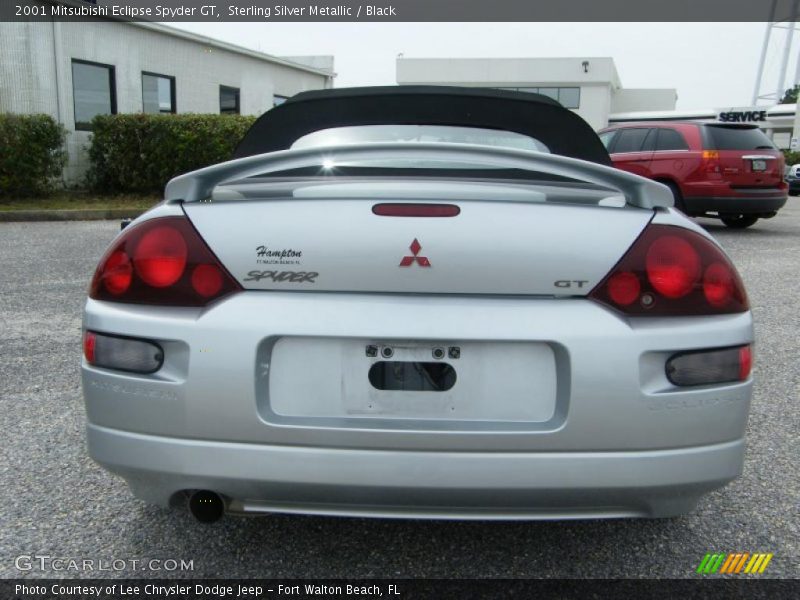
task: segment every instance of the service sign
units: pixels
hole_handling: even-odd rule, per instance
[[[767,121],[767,111],[760,107],[745,107],[743,108],[731,108],[727,110],[721,110],[718,114],[717,120],[721,122],[742,123],[755,123]]]

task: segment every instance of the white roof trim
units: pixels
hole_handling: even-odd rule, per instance
[[[157,23],[145,22],[127,22],[127,24],[202,44],[275,64],[331,78],[337,76],[334,72],[291,61],[212,38],[173,27]]]

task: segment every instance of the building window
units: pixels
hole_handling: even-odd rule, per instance
[[[220,86],[219,96],[220,98],[220,114],[240,114],[240,89],[226,86]]]
[[[276,107],[284,103],[288,98],[289,97],[285,96],[274,94],[273,97],[273,107]]]
[[[551,98],[557,101],[566,108],[575,109],[580,107],[580,87],[521,87],[519,88],[505,87],[498,89],[517,91],[540,94]]]
[[[91,120],[98,115],[109,115],[117,113],[116,98],[115,71],[114,66],[73,59],[72,64],[72,77],[75,126],[76,130],[91,130]]]
[[[176,95],[175,78],[170,76],[162,75],[154,73],[142,72],[142,90],[143,112],[150,114],[167,114],[176,112]]]
[[[580,87],[563,87],[559,89],[559,96],[558,100],[565,108],[576,109],[580,107]]]
[[[559,88],[555,87],[539,87],[538,94],[546,96],[554,100],[558,101],[559,97]]]

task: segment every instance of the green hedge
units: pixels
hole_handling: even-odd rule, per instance
[[[49,192],[61,174],[66,158],[66,153],[64,148],[65,132],[64,128],[48,115],[37,114],[33,115],[0,114],[0,196],[9,197],[40,195]]]
[[[787,150],[782,150],[785,158],[785,162],[786,166],[792,166],[796,164],[800,163],[800,152]]]
[[[163,193],[164,187],[171,178],[190,171],[230,159],[235,147],[256,119],[249,116],[194,114],[166,115],[126,114],[95,117],[92,122],[93,133],[89,149],[90,167],[87,177],[89,185],[97,191],[104,193]]]

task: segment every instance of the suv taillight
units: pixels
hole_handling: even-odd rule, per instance
[[[703,171],[710,174],[713,173],[721,173],[720,164],[720,155],[719,151],[711,151],[707,150],[702,152],[702,167]]]
[[[150,220],[126,229],[102,258],[93,278],[89,296],[94,299],[126,303],[179,306],[204,306],[241,288],[210,250],[186,217],[163,217]]]
[[[626,314],[651,316],[674,315],[705,315],[738,313],[747,311],[749,307],[743,284],[732,263],[716,245],[698,233],[678,227],[666,225],[649,225],[605,279],[589,294],[590,298]]]

